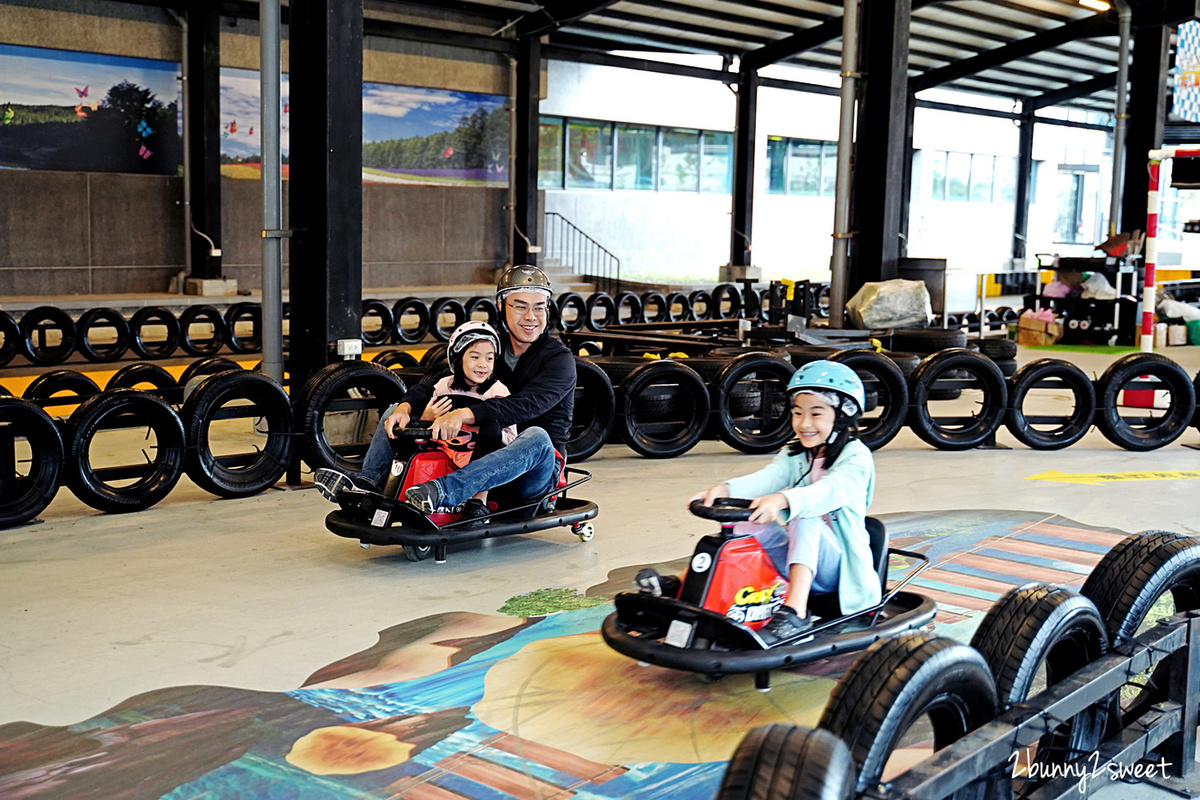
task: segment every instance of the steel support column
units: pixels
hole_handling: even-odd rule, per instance
[[[1030,191],[1032,179],[1034,130],[1035,122],[1034,114],[1035,106],[1031,101],[1022,102],[1019,130],[1012,251],[1013,259],[1026,257],[1029,208],[1031,202]]]
[[[293,232],[289,269],[290,301],[290,368],[292,387],[301,387],[309,375],[330,361],[336,340],[361,338],[362,254],[362,96],[363,0],[293,0],[290,6],[290,107],[291,123],[289,209]]]
[[[210,255],[213,248],[221,248],[221,226],[219,80],[219,9],[217,5],[197,1],[189,5],[187,12],[188,99],[190,182],[190,206],[193,231],[187,239],[191,252],[192,278],[220,278],[222,274],[221,257]]]
[[[913,159],[915,155],[914,142],[914,135],[916,102],[914,92],[907,93],[903,133],[904,137],[903,184],[905,189],[901,197],[901,214],[899,232],[899,257],[907,257],[907,246],[909,231]]]
[[[541,44],[535,36],[522,41],[517,57],[516,80],[516,111],[515,174],[510,178],[514,183],[516,235],[514,239],[513,255],[514,263],[537,264],[537,254],[529,250],[539,242],[539,216],[537,179],[539,136],[539,114],[541,63]]]
[[[749,69],[741,71],[738,82],[734,144],[730,265],[736,267],[752,266],[752,216],[754,183],[754,154],[756,133],[757,97],[759,79],[756,71]]]
[[[905,183],[905,161],[908,157],[905,134],[908,93],[907,75],[911,0],[863,0],[859,51],[859,69],[865,76],[861,83],[853,158],[851,226],[854,236],[851,242],[847,297],[851,296],[866,282],[895,278],[901,249],[902,200],[909,190]]]
[[[1146,167],[1149,151],[1162,146],[1166,111],[1166,89],[1168,77],[1170,26],[1156,25],[1134,29],[1133,37],[1133,56],[1129,72],[1128,125],[1125,136],[1125,174],[1120,218],[1127,230],[1144,229],[1147,215]]]

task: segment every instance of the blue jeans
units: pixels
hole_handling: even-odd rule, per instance
[[[390,469],[393,458],[393,453],[390,440],[385,429],[386,421],[400,404],[391,404],[381,415],[375,433],[370,442],[365,455],[360,475],[375,484],[377,488],[382,488]]]

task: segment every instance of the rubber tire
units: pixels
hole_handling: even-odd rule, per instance
[[[713,310],[712,319],[733,319],[741,317],[743,304],[741,292],[737,286],[731,283],[722,283],[715,286],[711,294],[713,301]],[[728,313],[721,310],[725,302],[729,303]]]
[[[714,428],[716,436],[730,447],[749,454],[763,454],[776,451],[793,436],[790,405],[787,400],[787,384],[794,371],[790,363],[783,359],[763,354],[752,353],[732,358],[712,379]],[[744,430],[735,422],[739,409],[735,396],[737,384],[751,373],[764,373],[773,377],[778,385],[777,396],[784,402],[779,418],[772,416],[769,427],[755,434]],[[757,410],[761,414],[763,399],[759,391]]]
[[[49,306],[41,306],[28,311],[22,316],[19,325],[22,354],[32,363],[38,366],[53,366],[63,363],[74,352],[77,335],[75,323],[67,313],[57,308]],[[61,339],[58,345],[42,350],[34,342],[34,333],[39,323],[50,322],[61,331]]]
[[[157,306],[140,308],[130,319],[130,347],[138,357],[148,359],[169,358],[176,350],[180,344],[181,332],[178,320],[170,310]],[[161,325],[166,329],[166,337],[160,342],[148,343],[143,336],[143,327]]]
[[[699,442],[707,425],[710,408],[708,392],[701,377],[693,370],[679,362],[667,360],[650,362],[632,371],[620,386],[618,405],[622,412],[618,427],[623,441],[638,454],[651,458],[672,458],[687,452]],[[682,431],[668,439],[653,439],[638,428],[639,413],[644,416],[639,407],[647,390],[651,387],[665,382],[677,383],[684,396],[692,400],[691,416]]]
[[[434,345],[424,352],[419,361],[419,366],[424,367],[436,367],[446,361],[447,344],[439,343]]]
[[[627,291],[623,291],[616,294],[613,299],[618,311],[618,325],[631,324],[639,323],[644,321],[644,317],[643,306],[640,298],[636,294]],[[622,308],[627,308],[631,311],[629,319],[622,319],[620,313]]]
[[[1060,450],[1077,442],[1090,431],[1097,404],[1094,386],[1085,373],[1075,365],[1060,359],[1045,358],[1034,361],[1019,369],[1010,382],[1008,405],[1009,409],[1004,425],[1012,435],[1028,447],[1038,450]],[[1059,429],[1044,431],[1033,429],[1021,407],[1029,392],[1038,382],[1052,377],[1061,379],[1074,397],[1074,409]]]
[[[466,310],[462,303],[456,299],[448,297],[444,297],[436,300],[430,307],[430,319],[429,332],[437,341],[448,342],[454,330],[465,322],[467,318]],[[442,313],[449,313],[453,318],[453,324],[446,329],[440,325],[439,319]]]
[[[189,396],[181,412],[188,445],[184,471],[196,485],[212,494],[229,498],[253,496],[274,485],[284,474],[292,458],[293,444],[293,416],[289,398],[281,386],[261,373],[241,370],[212,375],[198,386]],[[257,415],[265,421],[268,432],[254,462],[238,469],[226,468],[213,453],[209,441],[209,430],[219,409],[231,400],[249,400],[261,414]]]
[[[689,294],[687,298],[692,310],[692,318],[699,321],[708,320],[713,318],[713,299],[711,294],[704,290],[695,290]],[[697,305],[704,305],[704,312],[698,312],[696,310]]]
[[[603,292],[595,292],[588,297],[586,304],[586,311],[584,319],[585,327],[589,330],[598,332],[604,330],[608,327],[617,325],[618,309],[612,297]],[[595,317],[594,310],[601,306],[604,310],[604,315],[599,321]]]
[[[393,318],[393,342],[409,344],[417,344],[424,340],[429,331],[431,323],[430,310],[423,300],[413,297],[408,297],[400,300],[395,303],[392,310]],[[416,314],[418,321],[417,327],[411,330],[406,330],[401,327],[401,319],[408,313]]]
[[[667,307],[667,313],[668,321],[675,322],[685,321],[694,319],[691,304],[687,296],[680,292],[675,291],[665,295],[665,300]],[[677,304],[681,309],[678,315],[673,310]]]
[[[980,353],[996,361],[1014,359],[1017,354],[1017,344],[1014,340],[994,338],[974,339]]]
[[[966,334],[960,330],[932,328],[900,328],[893,331],[891,339],[892,345],[889,349],[905,352],[912,352],[924,354],[930,354],[952,348],[964,348],[967,343]]]
[[[1196,394],[1191,380],[1183,369],[1170,359],[1155,353],[1131,353],[1110,365],[1096,383],[1098,411],[1095,422],[1102,434],[1112,443],[1132,451],[1148,451],[1162,447],[1173,442],[1181,436],[1191,424],[1196,411]],[[1165,384],[1171,393],[1171,406],[1152,428],[1134,429],[1120,417],[1117,406],[1118,394],[1124,384],[1141,375],[1151,375]]]
[[[159,393],[176,388],[178,384],[174,377],[165,369],[155,364],[143,362],[138,362],[124,367],[113,374],[106,384],[105,391],[113,390],[121,388],[137,388],[139,384],[148,383],[153,387],[154,392]]]
[[[566,455],[570,463],[577,463],[585,460],[600,450],[611,435],[616,419],[616,403],[615,394],[611,381],[601,368],[589,361],[575,357],[577,376],[574,409]]]
[[[85,311],[76,322],[77,350],[90,362],[106,363],[118,360],[128,351],[130,343],[130,326],[123,316],[116,310],[107,307]],[[90,334],[93,327],[112,327],[116,332],[116,343],[97,346],[92,344]]]
[[[242,368],[239,364],[225,357],[209,357],[200,359],[191,364],[182,372],[178,381],[178,385],[186,389],[187,385],[196,377],[208,376],[231,370],[241,370]]]
[[[380,319],[380,326],[378,330],[368,332],[365,326],[361,326],[361,334],[364,343],[369,346],[379,346],[387,344],[391,338],[394,327],[394,321],[391,308],[386,304],[376,299],[370,299],[362,301],[362,312],[359,326],[369,316],[374,316]]]
[[[111,513],[123,513],[143,510],[156,504],[168,495],[183,474],[186,446],[184,428],[178,415],[168,403],[155,395],[133,389],[118,389],[88,399],[76,409],[69,419],[64,440],[66,444],[65,483],[80,501],[98,510]],[[113,487],[103,483],[95,473],[88,460],[88,450],[93,439],[105,420],[113,415],[132,415],[153,430],[158,444],[154,470],[135,483],[121,487]]]
[[[851,800],[855,795],[856,772],[853,760],[845,743],[826,730],[777,723],[752,729],[740,742],[726,768],[716,800]]]
[[[4,483],[4,492],[0,497],[0,529],[23,524],[35,518],[48,506],[58,491],[64,463],[64,446],[59,427],[38,405],[22,399],[6,397],[0,399],[0,422],[25,438],[32,453],[25,478],[16,481],[8,480]]]
[[[262,348],[263,333],[262,308],[260,304],[248,302],[239,302],[231,305],[227,308],[224,315],[226,343],[231,351],[238,354],[244,354],[260,352]],[[237,323],[247,319],[250,321],[252,326],[250,335],[244,337],[239,335],[236,330]]]
[[[59,392],[72,392],[80,398],[95,396],[101,391],[97,383],[90,377],[75,370],[61,369],[44,373],[33,380],[26,388],[23,394],[23,399],[34,401],[46,401]],[[68,404],[55,402],[59,405]]]
[[[19,326],[7,312],[0,311],[0,351],[0,367],[6,366],[20,350],[22,336]]]
[[[1071,590],[1051,584],[1032,584],[1010,590],[987,612],[969,643],[982,654],[994,676],[1001,712],[1027,701],[1042,666],[1046,669],[1046,687],[1052,687],[1108,652],[1108,636],[1103,619],[1090,599]],[[1067,721],[1039,740],[1034,763],[1043,765],[1062,764],[1095,750],[1103,739],[1105,728],[1105,714],[1102,706],[1096,705]],[[998,781],[997,799],[1013,797],[1011,781]]]
[[[935,750],[941,749],[997,716],[998,704],[994,679],[981,654],[969,646],[923,632],[907,632],[877,641],[859,656],[833,690],[818,726],[837,735],[848,745],[858,771],[857,792],[874,789],[880,784],[883,768],[903,733],[920,717],[929,714],[933,725]],[[971,786],[951,796],[976,796]]]
[[[586,301],[576,292],[566,292],[559,295],[555,303],[557,310],[556,326],[560,330],[571,332],[579,331],[583,328],[587,320],[588,309]],[[575,309],[576,313],[575,318],[568,323],[565,319],[564,311],[569,307]]]
[[[184,310],[179,316],[180,332],[180,345],[185,352],[193,356],[210,356],[218,353],[228,336],[227,326],[223,317],[217,309],[209,305],[193,305]],[[197,321],[210,323],[213,327],[212,339],[204,342],[193,340],[188,330],[192,323]]]
[[[1007,413],[1007,384],[998,367],[989,359],[964,347],[935,353],[924,360],[914,373],[911,385],[911,402],[908,423],[915,434],[925,442],[941,450],[958,451],[974,448],[984,443],[1002,425]],[[948,430],[941,428],[930,415],[928,405],[930,389],[938,378],[954,370],[964,370],[975,375],[984,390],[983,409],[971,426],[964,430]]]
[[[664,322],[669,320],[669,315],[670,309],[662,292],[651,290],[642,293],[640,297],[643,313],[643,317],[646,322]],[[656,310],[653,317],[650,314],[649,308],[652,303],[656,304]]]
[[[433,548],[429,546],[422,547],[413,545],[402,545],[402,551],[406,559],[412,562],[418,562],[427,559],[431,553]]]
[[[403,368],[411,368],[420,366],[420,362],[409,352],[400,350],[387,350],[376,355],[372,362],[379,365],[390,368],[394,366],[399,366]]]
[[[1002,375],[1007,378],[1014,376],[1018,368],[1018,362],[1014,359],[996,359],[995,362],[1000,370]]]
[[[861,421],[858,437],[872,451],[880,449],[895,438],[903,427],[908,414],[908,386],[900,367],[887,356],[870,350],[850,350],[836,353],[828,360],[849,365],[864,382],[864,388],[875,386],[875,409],[882,403],[883,407],[878,417],[872,420],[870,425],[864,425]]]
[[[921,362],[923,358],[922,354],[908,352],[892,351],[884,351],[884,354],[896,364],[907,381],[911,381],[912,376]]]
[[[313,373],[293,400],[295,424],[302,430],[304,445],[303,458],[312,469],[329,468],[348,473],[358,473],[361,468],[361,459],[347,459],[336,452],[325,437],[323,416],[334,399],[349,388],[367,388],[376,399],[376,406],[380,412],[393,403],[401,401],[406,391],[406,385],[393,371],[370,362],[345,361],[332,364]]]
[[[494,328],[498,327],[500,318],[498,307],[494,299],[488,297],[478,296],[469,299],[464,305],[468,320],[473,319],[475,311],[483,311],[487,317],[486,322]]]

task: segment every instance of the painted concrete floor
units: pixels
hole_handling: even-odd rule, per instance
[[[680,459],[644,460],[622,445],[609,445],[584,465],[596,476],[577,493],[600,503],[595,539],[584,544],[562,529],[452,550],[446,564],[408,562],[396,548],[364,548],[326,532],[321,520],[331,507],[313,491],[273,491],[241,500],[216,500],[184,479],[165,501],[148,511],[126,516],[98,514],[63,490],[37,523],[0,533],[0,725],[19,722],[84,729],[130,721],[108,710],[144,692],[202,696],[216,686],[249,693],[292,693],[338,662],[377,646],[382,631],[433,616],[459,614],[460,637],[493,640],[518,620],[497,613],[507,599],[547,587],[584,591],[626,579],[639,564],[680,564],[711,525],[688,514],[684,503],[692,493],[724,478],[754,470],[770,457],[740,455],[718,442],[705,442]],[[1200,452],[1181,445],[1200,442],[1194,427],[1176,444],[1144,454],[1120,450],[1094,431],[1068,450],[1050,453],[1027,450],[1002,429],[997,441],[1014,449],[943,453],[925,445],[907,430],[876,454],[877,488],[871,514],[883,517],[892,531],[918,532],[920,520],[962,527],[964,518],[984,522],[1020,518],[1021,525],[1050,523],[1118,533],[1160,528],[1200,535],[1200,497],[1194,479],[1162,479],[1111,482],[1100,485],[1029,479],[1052,469],[1066,475],[1200,470]],[[670,678],[672,688],[694,698],[691,715],[719,695],[738,709],[749,686],[732,677],[713,690],[690,676]],[[647,679],[645,686],[613,688],[615,702],[657,708]],[[567,636],[596,628],[599,611],[582,611],[556,622]],[[1173,348],[1165,352],[1194,376],[1200,367],[1200,348]],[[1111,797],[1172,796],[1161,790],[1117,784],[1100,790]],[[1116,357],[1071,353],[1069,358],[1096,375]],[[777,718],[803,721],[786,706],[787,686],[770,694]],[[327,794],[315,783],[297,796],[424,796],[417,789],[389,794]],[[552,796],[544,788],[512,787],[512,792],[477,796]],[[737,738],[728,733],[705,758],[718,759]],[[1021,348],[1021,362],[1057,354]],[[581,691],[604,679],[586,672],[579,677]],[[247,790],[245,794],[213,793],[208,797],[267,796]],[[552,743],[571,754],[570,735]],[[0,796],[7,770],[0,754]],[[36,796],[85,796],[52,790]],[[625,796],[658,796],[641,788]]]

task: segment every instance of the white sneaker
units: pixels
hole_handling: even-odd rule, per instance
[[[323,468],[316,470],[314,476],[314,481],[317,489],[325,499],[336,504],[338,493],[346,491],[362,491],[355,484],[351,478],[343,473],[332,469]]]

